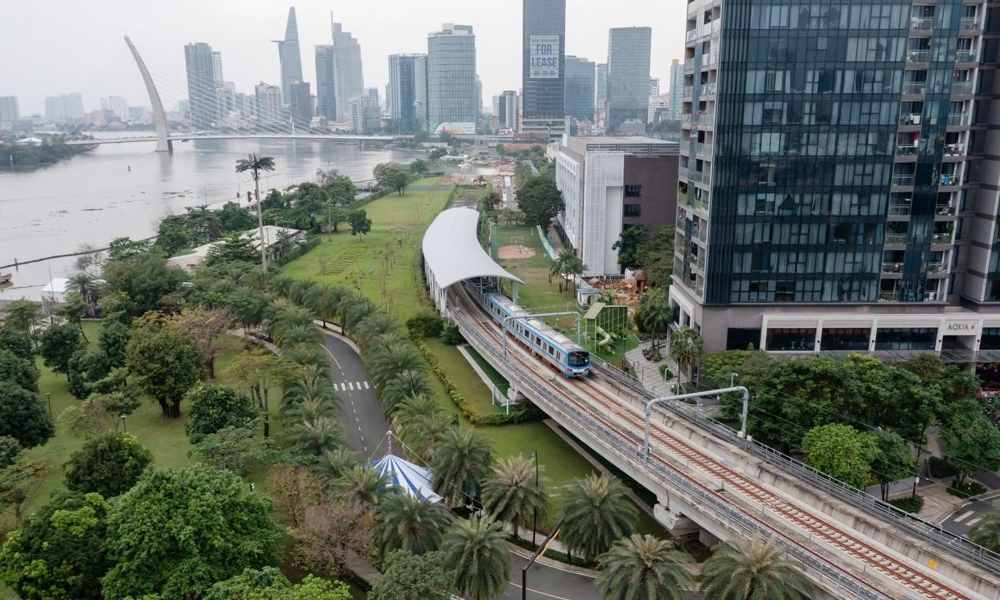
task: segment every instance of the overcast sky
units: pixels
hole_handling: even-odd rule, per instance
[[[305,79],[315,85],[314,45],[331,43],[330,13],[362,44],[365,86],[377,86],[382,96],[387,79],[387,55],[397,53],[426,52],[426,36],[446,22],[473,25],[477,38],[477,68],[483,83],[484,104],[502,89],[520,89],[521,2],[517,0],[299,0],[293,3],[283,0],[0,0],[0,57],[0,96],[18,95],[21,115],[44,111],[44,97],[77,91],[83,92],[86,111],[98,109],[98,96],[125,95],[133,106],[148,106],[136,69],[131,65],[122,36],[129,35],[145,58],[169,111],[185,95],[183,45],[189,42],[206,42],[222,53],[225,80],[235,82],[238,91],[249,93],[258,81],[280,84],[277,46],[270,41],[282,38],[289,6],[296,6]],[[609,27],[652,26],[651,76],[661,78],[661,86],[666,92],[670,61],[682,55],[686,2],[682,0],[567,0],[566,53],[605,63]]]

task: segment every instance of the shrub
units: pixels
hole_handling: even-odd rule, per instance
[[[670,368],[666,365],[661,365],[659,368],[660,373],[664,380],[669,380],[674,378],[674,374]]]
[[[914,496],[908,496],[891,500],[889,500],[889,503],[897,508],[913,514],[918,513],[922,508],[924,504],[924,497],[919,495]]]
[[[957,475],[960,469],[946,460],[935,456],[931,456],[928,461],[928,466],[931,477],[936,478],[942,478],[953,477]]]
[[[406,321],[406,326],[409,331],[411,337],[415,339],[427,337],[435,337],[440,336],[444,327],[444,322],[441,316],[435,312],[423,310],[419,313]]]
[[[988,489],[976,482],[973,481],[957,487],[949,486],[946,491],[950,494],[963,499],[969,498],[986,492]]]
[[[457,325],[451,324],[445,324],[441,334],[441,338],[444,343],[450,345],[456,345],[461,344],[464,340]]]

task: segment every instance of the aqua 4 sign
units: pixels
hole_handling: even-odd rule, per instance
[[[530,39],[529,58],[529,78],[533,79],[546,78],[558,78],[560,64],[560,37],[556,35],[531,35]]]

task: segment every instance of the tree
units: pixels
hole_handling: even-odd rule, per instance
[[[67,373],[69,366],[69,361],[73,354],[86,346],[86,342],[83,338],[79,328],[68,324],[62,325],[53,325],[47,328],[40,338],[39,343],[39,352],[44,360],[44,364],[56,372]]]
[[[41,319],[42,315],[42,310],[41,303],[22,299],[7,303],[0,312],[4,314],[5,320],[4,327],[8,327],[31,336]]]
[[[110,260],[106,266],[104,272],[107,294],[101,301],[102,313],[106,318],[110,316],[104,309],[106,301],[113,301],[118,303],[116,310],[124,316],[123,323],[128,323],[130,319],[142,316],[147,312],[164,308],[174,308],[176,294],[188,277],[180,268],[167,265],[165,258],[156,254],[139,254],[125,260]]]
[[[0,509],[10,506],[13,510],[15,521],[15,528],[20,528],[24,506],[40,484],[45,471],[45,466],[35,461],[23,457],[0,471]]]
[[[260,569],[246,569],[239,575],[214,584],[208,591],[202,600],[351,600],[350,588],[342,582],[322,579],[308,574],[300,584],[292,584],[281,571],[273,567],[264,567]]]
[[[23,449],[19,441],[13,437],[7,436],[0,436],[0,469],[3,469],[15,463],[18,459]]]
[[[341,174],[336,169],[327,171],[317,170],[317,180],[320,186],[325,190],[330,203],[338,205],[343,205],[348,204],[354,201],[358,191],[357,188],[348,176]]]
[[[20,530],[10,533],[0,553],[0,580],[8,585],[22,600],[102,600],[101,578],[111,566],[104,549],[108,505],[99,494],[73,494],[63,493],[55,497],[26,520]]]
[[[37,394],[27,391],[11,381],[0,381],[0,436],[8,436],[18,440],[22,447],[29,448],[43,444],[55,434],[55,428],[47,409]]]
[[[944,452],[955,462],[960,470],[952,486],[957,487],[962,486],[969,474],[975,471],[995,471],[1000,468],[1000,431],[980,413],[964,412],[955,416],[950,426],[941,430],[941,438]]]
[[[161,220],[157,228],[156,245],[167,256],[172,256],[185,248],[192,247],[195,243],[194,233],[185,215],[168,215]]]
[[[637,267],[643,270],[644,279],[647,284],[666,287],[670,284],[673,271],[674,261],[675,227],[671,225],[666,225],[652,231],[638,246],[635,257]]]
[[[127,347],[126,362],[128,370],[140,378],[139,386],[159,403],[162,417],[176,418],[180,417],[180,404],[184,394],[200,380],[203,372],[204,360],[193,341],[186,335],[173,329],[165,328],[157,330],[145,327],[139,327],[134,329]]]
[[[312,419],[293,423],[286,428],[285,433],[288,444],[289,451],[295,454],[310,457],[317,457],[328,451],[333,451],[343,445],[343,435],[338,423],[335,419],[327,417],[319,417]]]
[[[986,517],[969,531],[969,536],[972,541],[994,552],[1000,553],[1000,513],[994,512],[986,516]]]
[[[587,268],[571,248],[567,248],[560,251],[555,260],[552,261],[549,266],[549,277],[557,276],[559,277],[574,276],[582,274]]]
[[[715,600],[802,600],[808,598],[813,586],[803,572],[800,564],[789,558],[779,545],[776,536],[765,542],[758,538],[750,540],[741,539],[718,545],[710,558],[704,563],[700,588],[705,597]]]
[[[639,224],[634,224],[626,228],[622,231],[618,240],[612,246],[612,250],[618,251],[618,262],[622,269],[634,269],[639,266],[638,257],[639,248],[646,234],[645,228]]]
[[[872,474],[879,483],[882,500],[887,502],[891,484],[904,478],[916,475],[918,471],[918,462],[909,445],[897,433],[881,431],[874,434],[877,442],[878,451],[871,465]]]
[[[601,556],[599,562],[601,571],[595,582],[603,597],[612,600],[681,600],[686,597],[684,590],[690,589],[694,580],[684,567],[693,561],[688,555],[678,550],[671,541],[658,539],[650,535],[633,534],[615,542],[607,553]]]
[[[199,457],[207,464],[219,469],[227,470],[245,477],[255,469],[281,461],[285,455],[278,448],[272,439],[258,435],[260,418],[248,423],[241,427],[224,427],[213,433],[201,437],[190,452]]]
[[[455,575],[450,565],[446,564],[444,553],[439,551],[416,555],[403,551],[396,551],[389,554],[384,562],[383,575],[374,585],[368,596],[370,600],[450,600]]]
[[[225,427],[244,427],[256,417],[257,413],[249,397],[238,394],[232,387],[224,386],[198,384],[187,392],[185,400],[189,406],[189,420],[186,426],[186,432],[192,444],[196,444],[205,436],[216,432]]]
[[[369,509],[374,509],[390,492],[389,487],[391,483],[388,474],[381,474],[367,464],[363,465],[357,465],[343,472],[333,485],[338,495],[350,501],[359,503]]]
[[[34,350],[34,346],[31,336],[25,331],[8,324],[9,325],[0,325],[0,349],[8,350],[19,358],[27,360],[33,360]]]
[[[422,370],[425,364],[421,356],[411,344],[401,341],[373,348],[368,355],[368,370],[377,388],[381,389],[391,379],[402,372]]]
[[[658,351],[660,336],[668,331],[673,318],[673,313],[666,290],[661,288],[657,288],[644,293],[640,300],[640,305],[634,316],[636,326],[641,331],[650,333],[653,337],[653,347]]]
[[[450,506],[457,506],[467,503],[470,495],[475,493],[490,473],[492,446],[490,442],[471,427],[455,427],[449,429],[442,434],[430,463],[430,467],[433,477],[434,488]]]
[[[432,162],[436,162],[448,154],[447,150],[445,148],[437,147],[428,152],[428,160]]]
[[[528,179],[518,186],[517,193],[518,204],[525,217],[527,224],[533,227],[537,226],[546,231],[552,221],[564,208],[564,202],[561,193],[556,186],[554,179],[540,176],[535,176]]]
[[[139,479],[145,469],[153,460],[151,452],[139,443],[134,435],[111,433],[89,440],[81,449],[73,453],[64,467],[66,475],[66,487],[72,491],[83,493],[97,493],[106,498],[117,496],[129,490]]]
[[[238,202],[226,202],[218,212],[218,215],[221,227],[224,232],[245,232],[250,229],[257,223],[249,211],[240,206]]]
[[[401,550],[418,555],[437,550],[440,545],[443,533],[448,521],[447,515],[441,507],[405,492],[389,495],[379,504],[376,514],[380,527],[381,548],[385,557],[395,550]]]
[[[631,534],[637,517],[637,508],[629,501],[626,489],[619,480],[605,475],[592,474],[575,480],[563,491],[560,511],[564,520],[561,537],[563,541],[573,552],[580,553],[589,562],[610,549],[614,541]]]
[[[274,170],[274,161],[272,157],[250,153],[247,159],[241,159],[236,162],[236,173],[250,172],[254,181],[255,189],[255,196],[257,209],[258,225],[259,234],[258,239],[264,241],[262,209],[260,198],[260,174],[262,171],[269,172]],[[266,244],[260,243],[260,250],[263,272],[267,272],[267,267]]]
[[[687,370],[690,377],[690,369],[700,361],[703,351],[703,341],[699,332],[691,328],[682,327],[674,334],[670,344],[670,352],[682,370]]]
[[[27,391],[37,393],[38,391],[38,381],[40,374],[35,366],[34,362],[20,358],[9,350],[0,348],[0,381],[9,381],[18,385]]]
[[[335,498],[324,498],[305,507],[302,525],[292,531],[299,543],[296,554],[296,564],[308,571],[338,576],[346,571],[348,562],[358,556],[371,561],[375,555],[375,522],[367,508],[359,503]]]
[[[223,238],[212,245],[207,254],[203,265],[212,266],[235,262],[241,262],[252,263],[256,262],[258,250],[255,243],[249,238],[244,236],[239,232],[226,233]]]
[[[475,600],[489,600],[498,596],[507,586],[512,574],[512,560],[505,544],[502,524],[490,518],[473,515],[470,519],[457,522],[447,531],[442,544],[446,564],[455,566],[455,587],[459,594],[466,595]]]
[[[357,235],[362,236],[368,233],[371,229],[372,221],[366,215],[366,211],[362,209],[358,209],[351,212],[348,217],[348,221],[351,229],[352,236]]]
[[[226,334],[233,325],[233,318],[227,309],[209,309],[197,307],[185,309],[180,315],[173,315],[168,322],[168,326],[185,334],[195,342],[205,362],[205,366],[209,378],[215,379],[215,371],[214,367],[216,358],[233,347],[232,338]]]
[[[106,359],[111,367],[124,367],[128,342],[131,337],[131,330],[129,326],[116,321],[105,320],[101,322],[101,326],[99,332],[98,344]]]
[[[248,487],[237,475],[196,464],[179,471],[148,469],[133,488],[119,498],[109,516],[107,549],[114,566],[103,580],[105,600],[117,600],[148,593],[160,593],[164,600],[191,600],[201,597],[213,584],[238,574],[247,568],[258,568],[272,563],[277,556],[281,532],[269,515],[270,501],[249,491]]]
[[[492,187],[483,195],[482,201],[484,206],[488,212],[492,212],[496,210],[502,199],[499,193],[497,193]]]
[[[103,283],[100,279],[85,271],[80,271],[67,280],[66,290],[79,296],[88,306],[91,310],[96,309]]]
[[[874,435],[860,432],[848,425],[832,423],[810,429],[802,439],[802,450],[808,454],[807,464],[811,467],[851,486],[861,489],[867,486],[871,479],[872,464],[879,452],[878,442]]]
[[[408,165],[408,169],[413,176],[418,179],[427,175],[430,170],[427,161],[420,159],[416,159]]]
[[[381,188],[394,190],[402,197],[406,187],[413,179],[413,174],[408,169],[397,163],[382,163],[373,168],[373,175]]]
[[[534,527],[539,517],[544,522],[547,515],[549,497],[542,478],[536,482],[536,472],[530,459],[519,455],[501,458],[493,468],[491,476],[483,484],[484,509],[496,518],[510,524],[515,532],[518,527]]]

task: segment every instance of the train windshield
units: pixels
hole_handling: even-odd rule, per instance
[[[568,365],[571,367],[584,367],[589,365],[589,353],[585,351],[575,351],[569,353],[568,360]]]

